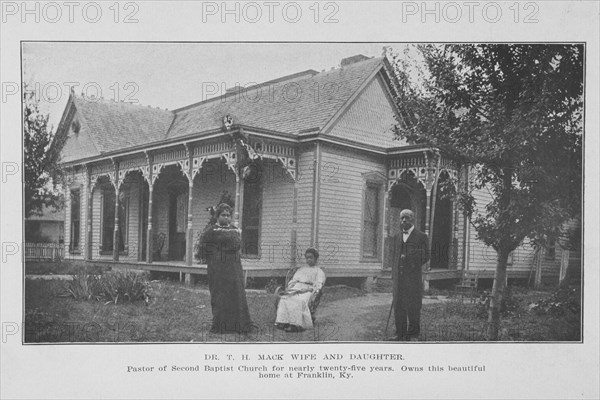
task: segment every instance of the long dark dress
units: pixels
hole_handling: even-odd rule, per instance
[[[245,294],[243,271],[240,258],[241,239],[239,230],[231,225],[225,226],[213,225],[202,234],[202,244],[208,267],[208,280],[213,318],[211,330],[220,332],[231,331],[245,332],[249,330],[252,324]]]

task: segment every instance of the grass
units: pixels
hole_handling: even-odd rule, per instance
[[[27,280],[25,288],[25,342],[227,342],[250,341],[273,342],[334,340],[340,329],[357,328],[350,335],[350,340],[363,341],[382,340],[390,305],[378,304],[361,313],[349,308],[346,313],[325,317],[322,308],[345,301],[357,303],[368,302],[369,296],[359,289],[346,286],[327,287],[320,304],[321,319],[317,318],[318,328],[292,335],[273,329],[276,310],[271,293],[255,290],[248,291],[247,296],[250,311],[257,330],[246,336],[237,334],[219,335],[208,333],[212,317],[209,293],[202,284],[190,287],[174,282],[154,280],[150,282],[150,301],[118,304],[95,301],[80,301],[59,296],[67,282],[57,281]],[[501,341],[579,341],[580,336],[578,315],[551,316],[535,314],[528,309],[530,303],[550,296],[551,292],[535,292],[516,289],[513,294],[517,304],[512,313],[503,318],[500,334]],[[449,298],[447,301],[424,305],[422,311],[422,328],[421,341],[484,341],[486,321],[478,316],[477,304]],[[341,324],[341,319],[348,321],[346,327]],[[393,330],[392,320],[388,334]]]
[[[581,340],[580,319],[579,314],[567,313],[561,316],[541,315],[529,311],[530,304],[550,296],[551,292],[531,291],[523,288],[511,287],[512,297],[510,312],[505,313],[501,319],[501,326],[499,334],[499,341],[577,341]],[[485,336],[487,325],[487,314],[477,303],[472,303],[468,299],[452,298],[445,302],[426,306],[422,312],[422,341],[486,341]]]
[[[38,261],[27,261],[25,264],[25,273],[28,275],[62,275],[75,274],[83,270],[84,270],[91,274],[99,274],[111,270],[111,267],[104,267],[96,265],[86,266],[83,261],[77,260],[75,261],[63,260],[60,262]]]

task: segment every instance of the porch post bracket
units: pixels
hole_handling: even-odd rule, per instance
[[[277,159],[281,163],[283,167],[290,176],[295,183],[296,180],[296,163],[295,158],[291,157],[288,157],[278,156]]]
[[[177,161],[177,163],[180,167],[183,174],[187,177],[188,181],[191,181],[192,177],[191,176],[190,163],[189,159],[185,160],[181,160]]]
[[[207,159],[206,155],[201,157],[194,157],[192,160],[192,167],[191,171],[192,179],[192,181],[195,177],[200,171],[204,163]]]
[[[153,186],[155,183],[162,169],[165,165],[164,163],[160,163],[158,164],[153,164],[151,168],[151,185]]]
[[[238,174],[236,166],[236,155],[235,150],[234,152],[222,153],[220,156],[226,160],[226,164],[230,170],[232,170],[236,175],[236,181],[238,178]]]

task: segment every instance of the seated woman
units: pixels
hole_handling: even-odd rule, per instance
[[[321,268],[316,266],[319,255],[317,250],[313,248],[308,248],[305,253],[305,258],[308,266],[300,267],[289,282],[285,291],[281,296],[278,306],[275,326],[280,329],[284,329],[288,332],[299,331],[312,328],[313,324],[311,313],[309,308],[309,304],[311,297],[316,296],[323,286],[326,279],[325,275]]]

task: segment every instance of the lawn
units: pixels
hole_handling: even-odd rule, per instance
[[[273,328],[276,311],[271,293],[259,290],[248,290],[247,297],[252,317],[258,328],[249,335],[231,334],[222,335],[210,334],[211,316],[209,293],[203,283],[189,287],[177,282],[155,280],[150,282],[151,296],[147,306],[143,301],[116,304],[92,300],[84,301],[60,296],[66,281],[27,280],[25,288],[25,342],[227,342],[350,341],[380,341],[393,331],[393,319],[386,333],[385,329],[391,297],[390,293],[366,293],[356,288],[340,285],[326,288],[317,315],[316,329],[294,334],[285,333]],[[514,287],[507,313],[503,316],[500,341],[580,341],[580,326],[578,313],[536,313],[529,310],[529,304],[549,297],[551,292],[536,292]],[[485,341],[485,323],[479,304],[452,298],[443,300],[426,301],[423,307],[421,341]]]

